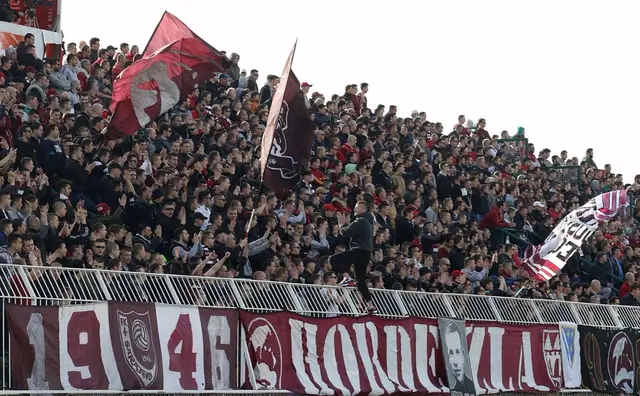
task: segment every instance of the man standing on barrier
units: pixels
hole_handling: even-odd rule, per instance
[[[343,213],[338,213],[337,218],[340,229],[340,234],[349,239],[349,250],[335,254],[330,257],[330,263],[334,272],[339,273],[349,272],[352,263],[355,268],[355,275],[357,283],[357,287],[363,298],[366,302],[368,311],[372,313],[376,311],[371,294],[366,283],[367,268],[370,261],[373,248],[374,225],[375,221],[371,212],[369,212],[368,204],[364,201],[359,201],[355,206],[356,219],[346,226],[348,219]]]

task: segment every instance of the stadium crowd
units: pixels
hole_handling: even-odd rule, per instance
[[[104,46],[98,38],[66,45],[66,54],[59,59],[37,59],[33,35],[27,35],[17,48],[8,48],[0,63],[0,262],[28,265],[36,282],[42,266],[102,269],[321,284],[351,284],[350,274],[334,274],[327,257],[348,248],[339,231],[335,213],[350,213],[356,202],[367,200],[376,220],[370,279],[371,287],[434,292],[510,296],[526,284],[521,296],[576,301],[640,305],[640,233],[636,227],[638,219],[630,215],[606,223],[551,282],[531,284],[520,267],[527,246],[541,243],[563,216],[602,192],[626,187],[608,164],[599,169],[590,148],[581,160],[563,151],[556,155],[529,142],[522,126],[512,138],[508,132],[490,133],[490,124],[482,118],[474,122],[461,114],[452,126],[428,119],[428,113],[416,111],[403,118],[395,106],[376,105],[367,101],[368,83],[346,85],[344,93],[324,96],[305,82],[300,85],[316,129],[310,165],[293,191],[277,196],[261,187],[257,155],[278,77],[270,74],[259,87],[259,70],[241,69],[238,54],[230,54],[231,66],[225,73],[214,75],[171,110],[135,135],[116,141],[103,138],[115,76],[141,57],[137,45]],[[636,176],[632,191],[640,190],[640,176]],[[247,225],[254,209],[257,217]]]

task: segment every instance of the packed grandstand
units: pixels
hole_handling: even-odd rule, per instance
[[[507,130],[492,134],[486,119],[468,120],[461,114],[451,129],[417,111],[403,118],[394,106],[367,103],[367,83],[345,85],[345,93],[328,95],[313,91],[307,82],[300,84],[316,129],[309,168],[291,193],[275,195],[260,187],[255,148],[259,144],[278,77],[270,74],[259,88],[259,70],[241,68],[238,55],[232,53],[230,69],[214,75],[171,110],[132,137],[105,142],[101,133],[108,121],[113,79],[139,55],[137,45],[103,45],[98,38],[67,44],[64,58],[36,59],[33,35],[1,57],[0,126],[4,173],[0,204],[0,243],[3,262],[51,266],[263,279],[281,282],[332,284],[350,280],[349,273],[332,274],[328,257],[347,248],[346,240],[340,236],[335,213],[349,213],[359,199],[368,201],[377,221],[369,282],[372,288],[484,295],[511,296],[519,290],[522,296],[583,302],[637,305],[636,297],[628,298],[629,285],[635,284],[640,245],[634,217],[622,217],[605,225],[569,261],[562,272],[547,282],[532,283],[520,267],[527,248],[542,243],[562,217],[602,192],[625,189],[621,175],[612,173],[610,164],[597,168],[592,148],[580,160],[564,151],[556,155],[529,142],[522,127],[512,137]],[[246,234],[247,223],[254,208],[258,221]]]
[[[139,46],[122,43],[102,43],[98,37],[67,44],[61,57],[37,58],[35,36],[29,33],[19,45],[8,48],[0,59],[0,260],[5,281],[0,288],[16,305],[63,306],[75,302],[105,301],[163,303],[211,307],[246,308],[252,324],[266,311],[304,312],[313,320],[366,313],[363,300],[346,292],[354,286],[354,271],[333,272],[329,256],[349,249],[348,241],[340,234],[339,219],[351,216],[356,203],[365,201],[375,218],[373,249],[366,279],[381,317],[417,317],[460,316],[469,319],[530,323],[569,320],[575,314],[563,303],[548,311],[528,310],[525,299],[640,306],[640,238],[633,195],[640,189],[640,175],[630,187],[606,164],[596,165],[593,148],[572,158],[566,150],[556,154],[529,141],[524,126],[514,131],[491,131],[491,119],[429,120],[425,111],[407,112],[392,105],[368,103],[368,83],[347,84],[341,93],[317,93],[308,81],[299,84],[314,131],[309,165],[291,191],[273,193],[262,183],[258,152],[280,76],[243,66],[239,54],[229,54],[226,70],[214,73],[171,108],[132,135],[117,139],[105,138],[116,77],[143,58]],[[543,281],[530,275],[524,264],[565,216],[605,192],[628,191],[630,208],[605,223],[567,259],[560,272]],[[537,373],[513,388],[485,384],[487,389],[541,391],[561,388],[561,374],[547,366],[547,385],[542,386]],[[377,289],[451,295],[421,301],[404,292],[401,300]],[[87,384],[57,384],[62,389],[108,389],[113,383]],[[299,388],[311,394],[323,387],[300,379]],[[512,297],[514,302],[486,303],[479,296]],[[268,381],[273,368],[257,373],[252,382]],[[157,276],[135,276],[141,273],[176,275],[166,282]],[[430,392],[443,391],[445,385],[433,379]],[[578,312],[583,324],[599,325],[597,318],[585,318]],[[546,328],[533,343],[547,343]],[[344,287],[304,289],[304,284]],[[383,391],[397,390],[380,379]],[[510,310],[519,312],[510,320],[502,316]],[[532,359],[548,363],[546,354]],[[128,388],[123,374],[119,387]],[[614,319],[604,327],[620,326]],[[478,296],[468,300],[457,299],[464,295]],[[345,393],[358,393],[356,384]],[[272,381],[266,388],[281,388]]]

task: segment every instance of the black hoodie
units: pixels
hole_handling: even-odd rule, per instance
[[[348,225],[341,228],[340,234],[350,239],[349,245],[351,249],[360,249],[369,251],[373,251],[373,238],[374,220],[373,215],[369,212],[365,212]]]

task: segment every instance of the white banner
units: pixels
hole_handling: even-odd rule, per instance
[[[580,338],[578,326],[577,324],[568,322],[559,322],[559,333],[561,344],[562,372],[564,379],[564,388],[579,388],[581,385],[581,369],[580,346]]]
[[[36,56],[42,60],[45,56],[46,44],[62,44],[62,35],[59,33],[6,22],[0,22],[0,54],[4,54],[6,50],[9,46],[17,47],[27,33],[34,34],[35,38]]]
[[[532,256],[528,258],[524,265],[525,270],[535,279],[541,281],[548,281],[562,269],[571,256],[576,253],[583,243],[598,230],[600,224],[612,219],[628,205],[626,190],[617,190],[602,194],[590,200],[584,205],[565,216],[546,239],[543,244],[535,247]]]

